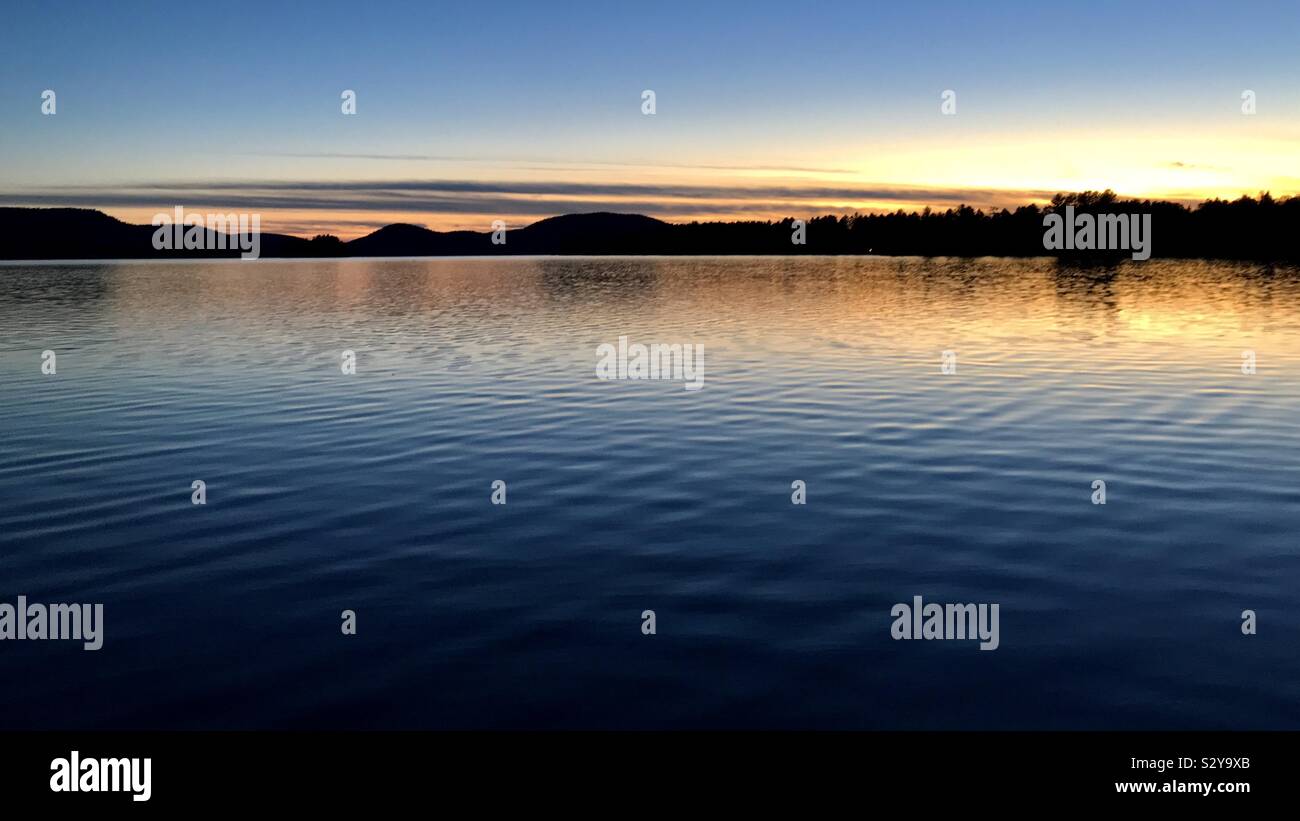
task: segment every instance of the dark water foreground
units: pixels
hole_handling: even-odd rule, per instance
[[[0,266],[0,601],[103,603],[104,648],[87,653],[77,641],[0,641],[0,728],[699,727],[1016,728],[1300,728],[1300,275],[1293,269],[1187,262],[1076,270],[1046,260],[693,258],[61,264]],[[891,640],[891,607],[919,595],[927,602],[999,603],[1001,643]],[[595,379],[596,347],[618,341],[704,344],[704,386]],[[340,634],[342,610],[357,612],[357,636]],[[791,481],[807,482],[807,505],[791,505]],[[508,483],[507,505],[490,504],[492,481]],[[193,480],[207,482],[207,505],[190,504]],[[1257,612],[1258,635],[1241,634],[1244,609]],[[357,352],[357,374],[340,373],[342,350]],[[657,635],[641,635],[641,613],[656,611]],[[57,374],[41,374],[43,350],[57,352]],[[941,373],[942,351],[956,352],[957,373]],[[1091,503],[1096,479],[1106,481],[1107,504]],[[1256,352],[1257,373],[1241,373],[1245,350]]]

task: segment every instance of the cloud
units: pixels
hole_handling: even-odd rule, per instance
[[[153,182],[108,186],[48,186],[38,191],[0,190],[0,204],[116,208],[169,208],[177,204],[239,210],[333,211],[446,214],[489,213],[542,216],[579,211],[609,210],[634,212],[668,217],[703,213],[797,213],[839,211],[870,203],[879,207],[927,205],[945,207],[964,204],[999,207],[1049,199],[1053,192],[1032,190],[970,189],[884,185],[809,184],[805,185],[725,185],[438,180],[420,181],[297,181],[251,182],[213,180],[182,182]]]
[[[1218,166],[1188,163],[1181,161],[1170,162],[1168,167],[1187,170],[1205,170],[1218,171],[1225,170]]]
[[[276,157],[303,159],[355,159],[379,161],[421,161],[450,163],[534,166],[554,170],[598,167],[605,168],[622,167],[629,168],[677,170],[739,171],[796,174],[855,174],[851,169],[824,167],[750,164],[692,164],[637,161],[579,161],[532,158],[471,157],[451,155],[328,152],[269,152],[252,154],[251,156]]]

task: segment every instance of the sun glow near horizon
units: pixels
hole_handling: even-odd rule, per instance
[[[1053,173],[1033,174],[1035,159],[1025,150],[994,148],[991,154],[1017,154],[1021,169],[964,163],[959,157],[942,157],[935,166],[951,162],[952,175],[902,182],[887,179],[888,165],[874,159],[858,174],[825,174],[814,178],[768,177],[777,189],[733,176],[709,181],[710,196],[690,196],[695,180],[682,183],[684,191],[661,195],[638,193],[639,183],[629,182],[630,193],[543,195],[511,192],[508,180],[484,207],[465,195],[459,203],[438,197],[429,209],[416,202],[404,209],[396,198],[384,198],[391,180],[363,181],[360,196],[375,196],[380,207],[347,208],[328,200],[303,207],[300,200],[290,207],[272,196],[259,203],[256,193],[242,194],[237,208],[230,207],[228,198],[203,193],[203,183],[175,183],[155,204],[115,204],[111,195],[98,204],[94,194],[83,193],[74,205],[96,208],[126,222],[147,224],[158,211],[169,211],[174,203],[183,202],[188,210],[218,212],[249,209],[262,214],[263,230],[299,235],[332,234],[348,240],[393,223],[410,223],[436,230],[485,230],[500,218],[517,228],[550,216],[597,211],[640,213],[670,222],[752,220],[775,220],[837,214],[938,210],[964,205],[986,210],[1046,204],[1054,193],[1112,189],[1125,198],[1164,200],[1191,205],[1210,199],[1233,199],[1268,192],[1278,198],[1300,193],[1300,179],[1271,172],[1276,154],[1253,153],[1249,168],[1171,161],[1160,166],[1146,165],[1120,149],[1106,170],[1084,167],[1058,167]],[[11,195],[4,204],[51,205],[46,201],[27,203]],[[1050,157],[1039,165],[1051,166]]]
[[[1112,189],[1124,197],[1159,199],[1191,204],[1214,198],[1231,199],[1267,192],[1278,198],[1300,193],[1298,152],[1284,129],[1222,129],[1216,132],[1180,127],[1167,134],[1125,132],[932,135],[836,145],[803,154],[739,152],[742,162],[707,151],[660,165],[650,160],[590,162],[549,159],[487,161],[376,155],[365,157],[301,157],[278,164],[282,176],[274,179],[182,179],[85,186],[22,187],[0,192],[0,205],[95,207],[127,222],[142,223],[180,203],[190,210],[259,212],[266,231],[299,235],[333,234],[347,240],[399,221],[439,230],[486,230],[498,218],[515,227],[560,214],[599,211],[641,213],[671,222],[722,220],[766,220],[834,214],[942,210],[962,204],[988,210],[1046,203],[1057,192]]]

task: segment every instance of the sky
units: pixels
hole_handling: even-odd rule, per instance
[[[494,219],[515,227],[560,213],[606,210],[642,213],[668,220],[805,217],[821,214],[969,205],[990,208],[1045,201],[1058,191],[1097,189],[1189,202],[1270,191],[1276,196],[1300,193],[1300,2],[837,2],[517,2],[111,3],[46,1],[7,3],[0,35],[0,205],[93,207],[137,224],[177,205],[194,210],[261,213],[263,230],[354,237],[393,222],[488,231]],[[342,113],[343,91],[356,92],[356,114]],[[55,114],[42,114],[42,92],[55,91]],[[944,91],[955,92],[955,114],[942,113]],[[655,113],[643,114],[644,90],[655,92]],[[1255,114],[1241,111],[1246,90],[1254,92]]]

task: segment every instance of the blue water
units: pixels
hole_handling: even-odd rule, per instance
[[[1300,728],[1300,481],[1300,271],[1244,265],[1154,262],[1080,271],[1045,260],[654,258],[26,264],[0,266],[0,602],[103,602],[104,649],[87,653],[78,642],[0,641],[0,728],[806,727],[824,728]],[[972,641],[893,641],[890,608],[917,595],[929,602],[999,603],[1000,648],[985,652]],[[677,382],[597,380],[597,345],[630,341],[704,344],[704,388],[693,393]],[[207,482],[207,505],[190,504],[193,480]],[[342,610],[357,612],[357,635],[341,634]],[[807,505],[791,504],[792,481],[807,482]],[[1257,611],[1258,634],[1242,635],[1244,609]],[[492,481],[507,482],[507,504],[491,504]],[[57,352],[57,374],[41,374],[43,350]],[[342,350],[357,352],[357,373],[340,372]],[[1256,351],[1258,372],[1242,374],[1242,351]],[[1107,482],[1107,504],[1092,504],[1095,479]],[[655,610],[657,634],[641,634],[645,609]],[[956,352],[957,373],[941,372],[942,351]]]

